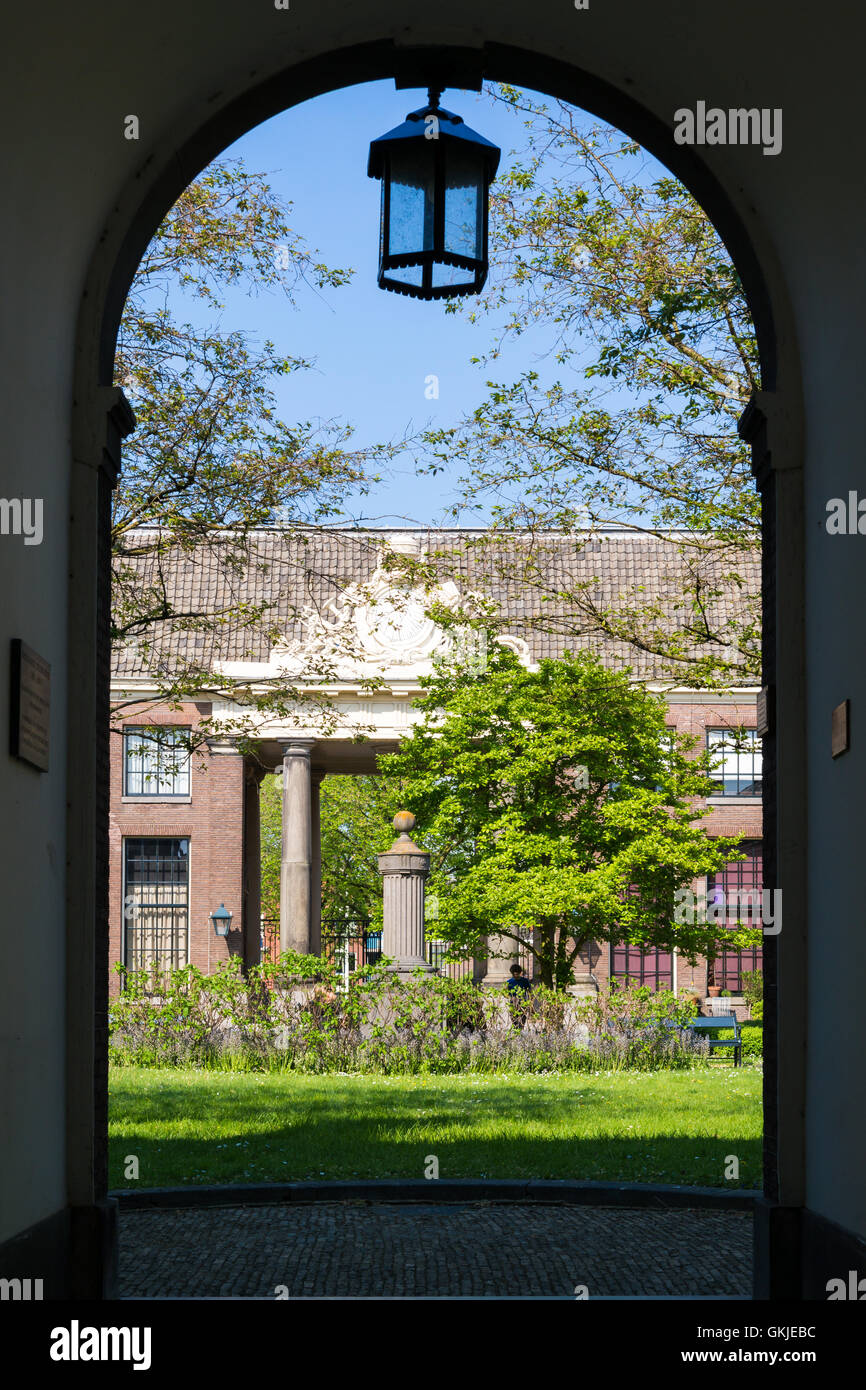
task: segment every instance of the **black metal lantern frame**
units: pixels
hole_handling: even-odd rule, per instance
[[[408,114],[404,123],[371,143],[367,174],[382,181],[378,285],[383,289],[427,300],[481,292],[488,273],[488,191],[500,158],[500,149],[465,125],[463,118],[439,107],[439,91],[431,88],[426,106]],[[431,135],[430,118],[436,121],[435,134]]]

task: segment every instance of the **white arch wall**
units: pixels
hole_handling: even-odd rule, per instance
[[[6,31],[1,174],[7,212],[1,221],[3,495],[43,497],[46,540],[37,549],[0,537],[2,652],[20,635],[53,663],[52,771],[44,777],[4,759],[2,806],[4,1001],[0,1022],[4,1095],[0,1240],[87,1196],[87,1125],[74,1105],[69,1154],[64,1114],[65,900],[70,891],[74,917],[87,904],[88,840],[77,846],[68,880],[65,875],[67,798],[76,824],[85,823],[92,804],[86,774],[92,712],[88,662],[93,640],[90,563],[94,531],[92,469],[104,442],[103,402],[81,418],[72,468],[71,408],[89,380],[74,378],[76,320],[85,283],[92,303],[114,255],[108,252],[153,178],[205,118],[256,82],[290,64],[346,45],[383,39],[469,46],[488,39],[575,62],[670,123],[675,109],[702,99],[713,105],[783,107],[785,147],[776,159],[749,148],[707,148],[703,155],[747,226],[769,282],[778,326],[783,420],[770,422],[774,462],[798,463],[797,341],[801,344],[805,440],[805,559],[796,553],[796,505],[784,559],[792,578],[779,592],[779,623],[790,626],[780,722],[786,805],[792,807],[803,783],[809,788],[808,846],[815,941],[808,1005],[809,1052],[804,1171],[789,1153],[786,1192],[851,1231],[866,1232],[866,1198],[860,1173],[865,1127],[855,1081],[838,1066],[859,1048],[858,1017],[866,974],[858,873],[865,748],[857,743],[835,764],[829,757],[829,711],[840,698],[851,698],[855,733],[865,672],[855,606],[866,568],[865,540],[827,537],[822,524],[825,498],[845,495],[863,470],[863,194],[859,168],[859,47],[848,30],[850,6],[740,0],[724,6],[596,0],[583,12],[561,0],[443,0],[435,9],[394,0],[276,10],[268,0],[239,6],[234,0],[156,0],[139,13],[92,1],[80,7],[19,8]],[[799,612],[793,575],[805,571],[805,649],[808,661],[808,764],[804,763],[794,710]],[[75,478],[73,535],[84,549],[73,565],[72,613],[68,616],[70,478]],[[139,143],[123,140],[123,119],[132,112],[141,120]],[[68,697],[67,673],[76,655],[82,666]],[[107,250],[88,281],[88,269],[102,237]],[[70,1078],[83,1097],[87,1084],[72,1060]],[[792,901],[784,925],[796,934],[797,903]],[[796,1037],[785,1064],[797,1068]]]

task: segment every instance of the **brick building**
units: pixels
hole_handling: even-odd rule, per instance
[[[249,564],[241,576],[215,552],[160,559],[160,579],[184,594],[185,607],[203,616],[239,603],[261,608],[260,621],[219,624],[218,634],[165,627],[144,657],[134,641],[115,652],[111,773],[110,959],[133,967],[159,961],[211,970],[231,952],[253,964],[261,951],[259,788],[263,776],[283,768],[284,787],[280,941],[299,950],[321,950],[319,788],[326,775],[374,772],[378,753],[393,749],[413,721],[412,700],[448,637],[426,612],[432,601],[454,606],[492,597],[503,617],[504,639],[528,662],[562,653],[567,641],[555,634],[555,611],[538,624],[537,587],[520,581],[519,541],[509,564],[482,544],[483,532],[309,532],[261,531],[250,542]],[[688,689],[662,676],[653,658],[589,633],[571,644],[590,646],[614,667],[631,666],[634,678],[666,693],[669,726],[713,745],[722,761],[704,827],[710,835],[742,835],[745,860],[731,864],[717,882],[695,885],[709,896],[761,889],[761,746],[756,730],[757,688],[743,685],[717,695]],[[533,573],[565,587],[591,582],[598,602],[628,593],[639,583],[674,611],[679,585],[667,545],[643,534],[610,530],[585,546],[562,534],[533,539]],[[625,974],[656,987],[707,989],[707,961],[693,967],[669,954],[600,944],[590,947],[574,974],[589,988]],[[190,661],[214,673],[213,696],[172,706],[157,700],[153,662]],[[256,694],[288,679],[328,707],[316,714],[300,704],[293,717],[253,714],[222,676]],[[761,952],[720,952],[714,967],[717,984],[737,995],[743,971],[761,966]],[[423,589],[409,570],[401,577],[393,568],[394,558],[428,562],[435,553],[437,578]],[[490,959],[471,966],[475,977],[494,984],[507,973],[508,960]],[[211,914],[222,905],[233,915],[227,938],[216,935]],[[187,748],[205,721],[208,738],[190,754]],[[142,552],[142,584],[150,583],[152,556]],[[737,726],[753,732],[735,748],[729,736]],[[242,723],[250,740],[241,751],[236,734]]]

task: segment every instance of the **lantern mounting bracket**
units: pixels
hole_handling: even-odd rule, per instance
[[[427,88],[440,93],[446,89],[479,92],[483,89],[484,58],[478,50],[468,50],[461,52],[449,52],[447,56],[437,56],[419,46],[413,50],[400,46],[400,73],[394,77],[395,89],[399,91],[414,88]]]

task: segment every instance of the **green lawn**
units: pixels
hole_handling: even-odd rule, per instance
[[[689,1072],[385,1077],[373,1075],[252,1074],[171,1069],[111,1068],[110,1181],[111,1188],[307,1179],[423,1177],[426,1155],[438,1156],[440,1177],[555,1178],[664,1182],[725,1187],[760,1185],[761,1072],[721,1064]],[[139,1157],[139,1182],[124,1179],[124,1158],[131,1153]],[[739,1182],[725,1181],[725,1160],[732,1153],[740,1159]]]

